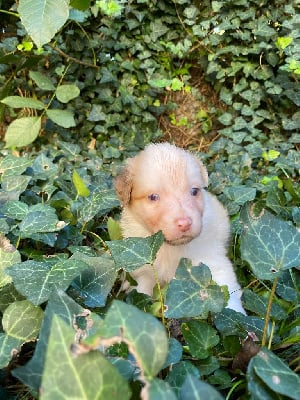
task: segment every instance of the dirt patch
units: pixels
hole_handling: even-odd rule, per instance
[[[164,140],[172,142],[181,147],[190,148],[196,151],[206,152],[213,141],[217,139],[218,135],[218,130],[221,126],[217,119],[218,115],[225,110],[225,106],[220,100],[217,94],[211,85],[205,81],[204,76],[199,68],[191,68],[191,79],[189,80],[190,90],[173,91],[167,92],[163,100],[165,104],[170,103],[174,106],[171,111],[161,116],[159,123],[159,127],[164,133]]]

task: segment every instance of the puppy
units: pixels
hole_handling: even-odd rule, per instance
[[[202,262],[210,268],[213,280],[220,285],[227,285],[230,293],[228,307],[240,312],[245,313],[240,300],[241,291],[231,263],[226,255],[226,248],[229,236],[230,228],[227,212],[216,197],[204,190],[208,183],[207,171],[201,161],[189,152],[167,143],[149,145],[135,157],[128,159],[123,169],[115,179],[115,188],[122,205],[121,226],[124,237],[144,237],[149,236],[161,230],[165,239],[164,243],[158,252],[154,265],[161,285],[168,283],[175,275],[176,269],[182,257],[191,259],[194,266]],[[131,273],[137,284],[137,291],[151,295],[156,283],[152,268],[146,265]]]

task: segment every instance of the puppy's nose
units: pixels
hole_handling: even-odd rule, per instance
[[[183,217],[185,218],[181,218],[177,219],[176,224],[177,222],[177,226],[181,232],[185,232],[189,230],[192,224],[192,222],[191,218],[187,217]]]

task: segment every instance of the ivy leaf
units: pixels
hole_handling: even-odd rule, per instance
[[[31,108],[40,110],[44,109],[44,103],[38,100],[32,98],[17,96],[9,96],[1,100],[1,102],[11,107],[16,108]]]
[[[110,307],[106,315],[104,320],[97,333],[101,338],[100,342],[104,345],[111,345],[120,341],[124,341],[128,346],[131,353],[134,356],[137,363],[142,370],[144,375],[149,379],[154,378],[164,365],[168,352],[168,339],[164,328],[160,321],[151,315],[139,310],[135,307],[115,299]]]
[[[295,227],[265,210],[263,210],[259,216],[255,216],[251,207],[245,207],[241,213],[241,220],[244,230],[241,236],[241,257],[249,263],[255,275],[259,279],[273,280],[276,276],[280,276],[280,271],[299,266],[300,252],[300,234]]]
[[[219,342],[219,338],[216,330],[206,323],[194,320],[196,321],[191,321],[182,324],[182,334],[188,345],[190,354],[195,358],[204,359],[211,355],[211,349],[216,346]]]
[[[2,212],[4,216],[15,219],[16,220],[22,220],[27,214],[29,209],[28,205],[20,201],[15,200],[17,201],[9,201],[4,204],[1,208],[1,212]]]
[[[13,147],[22,147],[26,146],[31,143],[38,137],[41,127],[41,117],[23,117],[13,121],[8,127],[5,136],[6,148]]]
[[[79,223],[84,223],[90,221],[96,214],[103,215],[114,207],[116,207],[120,204],[115,192],[112,188],[108,190],[104,190],[96,191],[92,192],[90,196],[86,198],[83,206],[80,211],[80,215],[78,219]]]
[[[258,338],[262,338],[263,334],[264,326],[264,320],[259,317],[253,317],[246,316],[231,309],[225,308],[222,312],[217,315],[214,321],[217,330],[221,332],[223,336],[228,336],[235,335],[241,337],[246,337],[248,332],[254,332]],[[272,331],[272,327],[270,323],[269,327],[268,336]]]
[[[45,0],[41,1],[31,0],[20,0],[19,3],[18,9],[23,25],[35,43],[38,48],[49,42],[66,21],[69,15],[69,0]]]
[[[249,202],[255,199],[256,193],[256,189],[254,188],[241,185],[235,185],[237,186],[230,187],[226,187],[224,188],[224,192],[230,200],[237,204],[241,206],[248,202]]]
[[[23,173],[26,169],[28,167],[32,164],[32,160],[27,158],[26,156],[22,157],[16,157],[10,154],[0,160],[0,174],[2,174],[2,179],[5,177],[19,175]]]
[[[188,361],[180,361],[172,366],[166,380],[174,390],[177,395],[177,398],[181,398],[179,396],[181,388],[186,379],[188,375],[192,375],[196,378],[200,378],[200,373],[199,368],[198,368],[190,362]]]
[[[74,316],[81,315],[84,311],[82,307],[73,300],[64,292],[60,290],[55,290],[51,295],[47,304],[43,321],[39,336],[39,339],[33,356],[26,365],[13,370],[13,375],[31,389],[37,393],[41,385],[42,376],[51,327],[51,322],[54,315],[58,316],[70,326],[74,325]]]
[[[212,386],[205,382],[201,381],[194,376],[189,374],[186,379],[181,389],[180,394],[180,399],[185,400],[200,400],[204,399],[215,400],[223,400],[223,398],[219,392]]]
[[[165,78],[160,78],[162,79],[150,79],[149,78],[148,83],[151,87],[158,88],[163,88],[170,87],[173,81]]]
[[[40,153],[35,159],[33,163],[32,168],[34,174],[34,178],[37,179],[45,180],[46,181],[47,179],[56,177],[59,173],[57,164],[54,164],[44,153]]]
[[[168,318],[178,318],[199,316],[203,313],[209,312],[220,312],[224,306],[224,295],[220,287],[212,282],[212,278],[210,270],[206,265],[202,264],[193,267],[191,261],[187,259],[182,259],[177,269],[175,277],[170,283],[166,295],[166,302],[165,300],[166,309],[165,316]]]
[[[80,260],[84,262],[88,265],[88,268],[81,273],[72,283],[72,287],[77,291],[87,307],[101,307],[105,306],[106,300],[117,277],[117,273],[112,258],[107,256],[95,257],[90,257],[78,252],[71,257],[75,260]]]
[[[8,268],[7,272],[13,279],[16,289],[35,305],[39,305],[48,300],[53,290],[58,289],[66,290],[74,278],[79,275],[82,271],[88,267],[83,261],[71,258],[66,260],[49,260],[41,262],[37,261],[27,261],[13,265],[12,267]]]
[[[242,298],[246,308],[251,311],[257,314],[258,315],[265,315],[266,313],[267,308],[268,304],[268,298],[265,298],[255,293],[248,289],[243,290],[243,294]],[[286,311],[276,303],[272,303],[271,313],[270,315],[273,319],[278,320],[282,320],[286,318]]]
[[[41,204],[37,204],[29,207],[28,212],[20,224],[19,227],[22,237],[26,237],[31,234],[42,233],[55,232],[60,230],[66,225],[63,221],[59,221],[55,212],[55,209],[48,205]]]
[[[251,359],[247,372],[248,378],[248,388],[253,397],[257,398],[261,398],[260,393],[264,390],[262,387],[262,382],[271,390],[277,393],[292,399],[296,400],[300,398],[300,377],[295,373],[278,357],[270,351],[265,348],[264,347],[256,356]]]
[[[14,283],[10,283],[1,288],[0,293],[0,310],[2,314],[2,316],[4,312],[7,307],[14,302],[20,300],[24,300],[24,297],[20,294],[18,293],[13,284]]]
[[[164,35],[168,30],[169,29],[167,25],[163,23],[161,19],[156,19],[155,22],[151,22],[150,25],[150,32],[151,30],[150,36],[152,41],[155,42],[156,42],[158,38]]]
[[[182,82],[183,81],[177,78],[173,78],[172,81],[171,85],[171,89],[174,91],[178,91],[182,89],[184,87],[184,83]]]
[[[74,114],[70,111],[66,110],[62,110],[55,109],[51,110],[47,110],[46,113],[49,118],[58,125],[63,127],[66,128],[75,127],[76,123],[74,119]]]
[[[23,341],[32,340],[37,337],[40,330],[41,323],[43,318],[43,312],[41,308],[34,306],[27,300],[24,300],[15,302],[8,306],[4,313],[2,321],[2,325],[5,332],[9,335],[20,339]],[[24,314],[26,318],[23,319]]]
[[[146,238],[142,238],[138,237],[134,238],[128,238],[123,240],[111,241],[106,242],[107,245],[111,253],[115,263],[117,269],[124,269],[129,272],[134,270],[139,267],[145,264],[149,264],[153,264],[157,253],[163,242],[164,238],[161,232],[155,234]],[[151,266],[149,265],[149,269]]]
[[[21,261],[21,257],[19,251],[14,248],[15,247],[10,244],[10,242],[4,235],[0,234],[0,288],[4,287],[6,285],[12,281],[10,280],[12,280],[10,276],[6,274],[6,270],[8,267],[20,262]]]
[[[90,195],[90,191],[89,190],[86,186],[83,180],[80,176],[76,170],[73,171],[72,180],[74,185],[76,189],[78,197],[79,196],[86,197]]]
[[[72,346],[74,343],[74,330],[63,321],[59,317],[55,315],[52,320],[51,331],[48,344],[44,369],[41,387],[41,400],[51,400],[60,398],[62,393],[65,398],[96,399],[105,399],[112,398],[122,400],[130,399],[130,390],[127,381],[120,375],[116,369],[104,356],[100,351],[94,351],[80,355],[72,354]],[[56,360],[60,360],[59,364]]]
[[[76,85],[70,84],[65,84],[60,86],[59,86],[56,91],[56,96],[59,101],[63,103],[67,103],[71,100],[79,96],[80,92],[80,90]]]
[[[162,380],[157,378],[151,379],[142,390],[141,394],[141,398],[165,400],[175,400],[178,398],[177,397],[172,389],[168,383],[168,382]]]
[[[283,50],[287,47],[292,43],[293,39],[292,37],[278,37],[275,42],[276,47],[280,50],[282,51]]]
[[[3,191],[7,192],[8,194],[14,198],[18,199],[21,193],[23,193],[26,189],[28,185],[31,180],[31,177],[25,176],[10,176],[3,179],[2,180],[2,187]]]
[[[26,300],[21,301],[16,301],[7,307],[3,314],[2,323],[3,328],[7,335],[1,334],[0,337],[0,367],[1,369],[7,366],[11,358],[13,351],[20,350],[21,345],[25,342],[35,339],[39,332],[43,317],[43,312],[40,307],[36,307]]]

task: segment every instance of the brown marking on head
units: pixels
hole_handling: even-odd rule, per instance
[[[121,203],[122,207],[126,207],[129,203],[130,201],[133,184],[133,178],[130,166],[130,163],[128,159],[126,163],[126,164],[117,175],[114,180],[114,186],[118,197]]]

